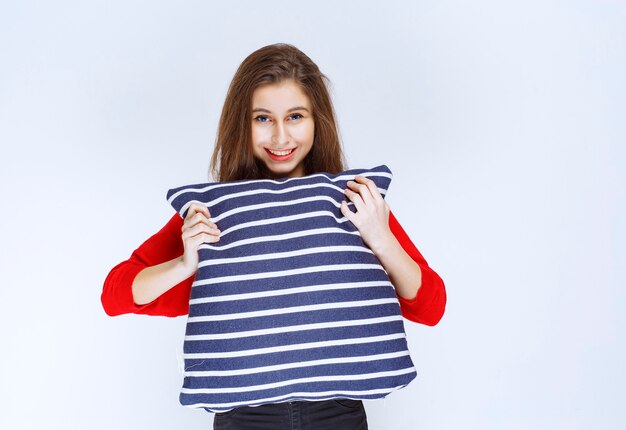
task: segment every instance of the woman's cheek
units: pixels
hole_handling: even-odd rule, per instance
[[[306,121],[306,122],[299,123],[297,127],[294,131],[295,134],[296,132],[299,139],[300,140],[311,139],[314,134],[314,125],[313,121]]]

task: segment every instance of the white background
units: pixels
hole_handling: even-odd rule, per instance
[[[164,196],[170,187],[208,180],[207,169],[226,88],[239,64],[251,52],[269,43],[290,42],[307,53],[330,79],[350,168],[387,164],[395,174],[388,198],[393,211],[447,287],[449,302],[443,321],[434,328],[407,323],[406,327],[418,377],[410,386],[380,401],[366,403],[371,429],[622,429],[626,420],[626,316],[625,146],[626,142],[626,3],[622,1],[322,1],[310,2],[110,1],[1,1],[0,12],[0,164],[2,204],[0,274],[0,429],[209,429],[213,417],[204,411],[187,409],[177,403],[182,377],[178,366],[186,318],[105,315],[100,303],[101,288],[108,271],[165,224],[173,213]]]

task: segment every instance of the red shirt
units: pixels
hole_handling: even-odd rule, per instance
[[[101,299],[104,310],[110,316],[131,313],[174,317],[188,314],[190,292],[194,275],[176,285],[153,301],[142,305],[135,305],[132,294],[132,284],[136,275],[144,268],[166,262],[183,255],[184,247],[181,235],[183,219],[176,213],[162,229],[148,239],[132,253],[129,259],[117,264],[109,273],[104,283]],[[422,273],[422,284],[414,300],[408,300],[398,296],[402,314],[408,320],[432,326],[436,325],[443,315],[446,303],[446,293],[444,283],[437,273],[429,267],[426,261],[397,221],[394,215],[390,212],[389,221],[390,229],[407,254],[419,265]]]

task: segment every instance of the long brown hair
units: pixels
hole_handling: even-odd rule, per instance
[[[210,173],[216,181],[230,181],[244,179],[259,179],[270,178],[271,174],[264,164],[253,156],[251,145],[252,95],[256,88],[265,84],[278,84],[290,78],[299,85],[310,100],[315,124],[313,145],[304,160],[305,175],[319,172],[338,173],[344,170],[345,162],[339,135],[335,113],[327,86],[330,82],[309,57],[293,45],[280,43],[263,47],[250,54],[241,64],[235,74],[229,87],[221,114],[215,145],[210,164]]]

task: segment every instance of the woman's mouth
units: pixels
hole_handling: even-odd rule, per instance
[[[279,161],[285,161],[293,157],[294,153],[297,148],[294,148],[286,150],[272,150],[265,148],[266,151],[268,155],[272,160]]]

